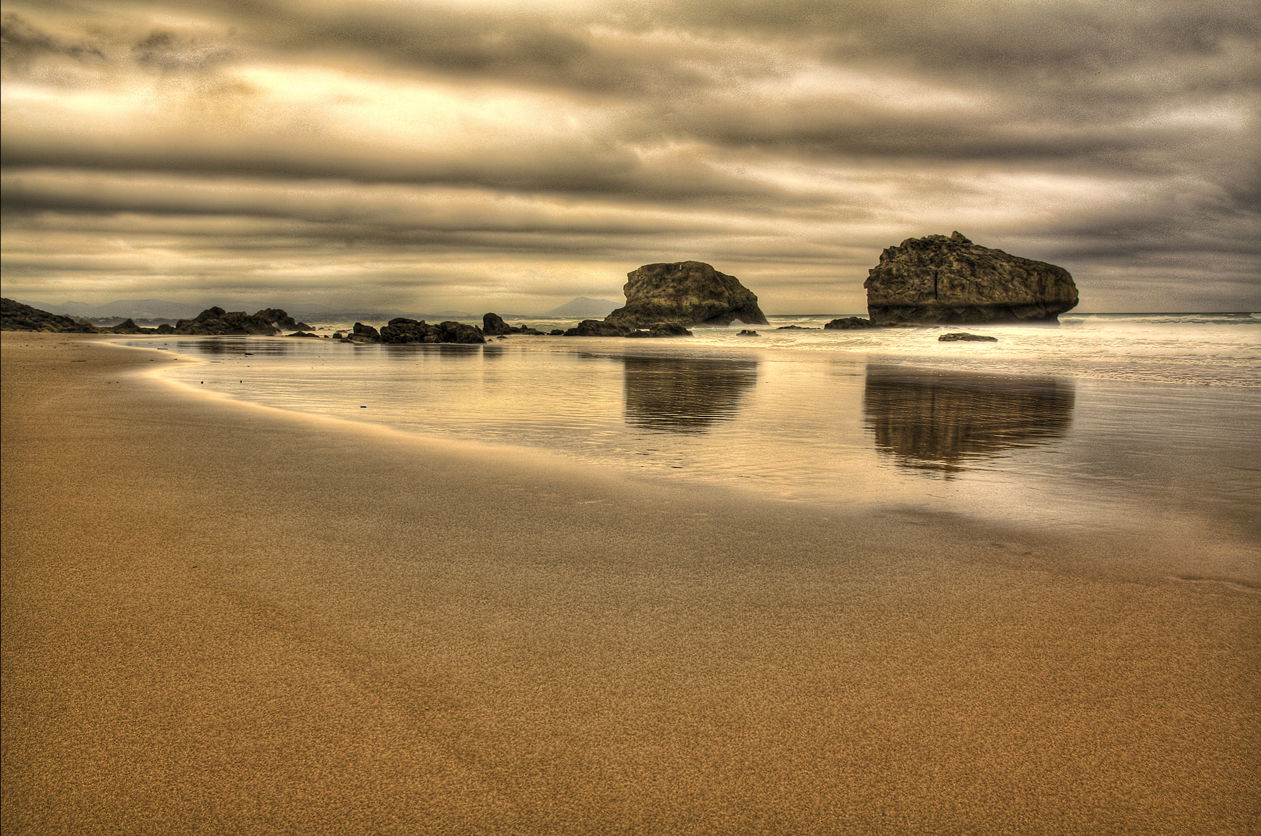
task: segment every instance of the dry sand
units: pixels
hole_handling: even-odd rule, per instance
[[[155,354],[99,345],[100,339],[8,333],[3,336],[3,820],[4,833],[733,832],[1257,833],[1261,598],[1247,585],[1165,578],[1131,554],[1127,572],[1094,573],[1087,546],[924,515],[855,515],[586,474],[562,462],[501,455],[182,394],[134,372],[154,368]]]

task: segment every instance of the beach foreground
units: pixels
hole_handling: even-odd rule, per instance
[[[554,458],[433,442],[375,428],[197,397],[136,374],[168,359],[74,335],[3,334],[3,812],[6,833],[351,832],[1257,832],[1261,754],[1261,598],[1251,584],[1162,574],[1159,559],[1107,560],[1117,547],[934,514],[832,512],[727,492],[684,490],[592,473]]]

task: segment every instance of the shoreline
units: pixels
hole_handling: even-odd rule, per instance
[[[1082,574],[1086,545],[929,515],[859,515],[708,495],[403,434],[343,420],[181,395],[134,373],[161,359],[90,345],[119,338],[4,333],[4,815],[12,832],[363,831],[799,831],[1248,832],[1259,812],[1252,770],[1261,764],[1261,655],[1255,646],[1261,597],[1214,582]]]

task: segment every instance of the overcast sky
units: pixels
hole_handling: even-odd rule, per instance
[[[548,2],[381,0],[22,0],[0,3],[3,13],[3,289],[6,296],[59,302],[151,297],[202,303],[225,299],[397,310],[541,311],[581,295],[619,300],[626,272],[644,263],[698,258],[742,279],[769,312],[857,312],[866,308],[861,283],[883,249],[908,237],[959,230],[978,243],[1061,265],[1074,273],[1086,311],[1261,309],[1261,5],[1254,0],[1001,0],[732,0]]]

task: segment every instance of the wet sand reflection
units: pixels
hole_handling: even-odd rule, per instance
[[[757,383],[757,360],[739,360],[625,356],[624,361],[625,420],[630,426],[679,433],[701,433],[709,431],[716,423],[730,421],[735,417],[747,392]]]
[[[1012,449],[1037,445],[1063,437],[1071,424],[1076,392],[1071,381],[1046,377],[1013,377],[868,365],[864,395],[864,410],[867,428],[873,433],[876,448],[907,468],[941,471],[948,476],[966,469],[970,461],[995,456]]]

